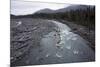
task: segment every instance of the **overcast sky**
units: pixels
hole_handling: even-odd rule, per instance
[[[18,15],[22,15],[31,14],[41,9],[48,8],[53,9],[51,10],[56,10],[62,8],[67,7],[71,4],[64,4],[50,3],[36,2],[23,1],[15,0],[11,0],[11,14]]]

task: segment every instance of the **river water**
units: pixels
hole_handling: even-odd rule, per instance
[[[46,35],[45,34],[43,38],[42,38],[40,43],[41,47],[35,48],[30,51],[30,55],[26,58],[28,58],[27,60],[25,59],[26,64],[35,64],[33,65],[42,64],[49,64],[64,63],[80,62],[84,62],[93,61],[95,60],[95,54],[93,50],[87,45],[88,43],[88,42],[78,35],[70,31],[72,30],[66,25],[56,21],[51,20],[47,20],[50,21],[57,25],[57,31],[53,31]],[[21,62],[21,64],[25,65],[22,63],[25,61]]]
[[[57,45],[57,39],[58,41],[59,37],[56,36],[56,37],[53,35],[58,33],[54,31],[50,33],[47,35],[46,36],[46,37],[42,39],[42,45],[44,45],[45,51],[45,52],[47,55],[47,59],[45,59],[45,63],[58,63],[62,62],[60,63],[67,62],[78,62],[93,61],[95,57],[94,55],[95,55],[93,50],[87,45],[88,42],[83,39],[83,38],[76,34],[72,32],[69,32],[72,30],[66,25],[56,21],[52,21],[53,23],[57,24],[57,25],[59,29],[60,39],[62,40],[60,42],[57,47],[56,43]],[[50,21],[52,20],[48,20]]]

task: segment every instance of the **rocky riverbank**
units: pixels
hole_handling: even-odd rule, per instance
[[[39,45],[40,43],[40,41],[43,36],[43,35],[47,34],[52,31],[57,29],[54,27],[56,27],[55,24],[49,21],[47,23],[47,20],[40,19],[26,18],[22,18],[20,19],[11,19],[11,59],[10,57],[11,61],[12,66],[13,65],[17,65],[16,62],[17,61],[23,58],[24,58],[24,56],[28,54],[28,53],[31,48],[31,47],[35,48],[41,45]]]
[[[72,62],[74,60],[76,62],[80,60],[80,62],[83,61],[94,61],[94,53],[92,49],[89,47],[95,48],[94,47],[94,46],[92,47],[92,42],[89,42],[88,40],[95,41],[91,39],[95,38],[93,37],[92,37],[89,39],[89,36],[93,36],[94,35],[92,31],[90,32],[86,27],[69,22],[68,21],[60,20],[60,22],[57,21],[59,20],[53,21],[55,20],[41,19],[35,18],[37,19],[29,18],[18,18],[16,19],[11,19],[11,59],[11,65],[13,66],[17,66],[39,64],[53,63],[68,62]],[[61,57],[65,58],[63,60],[57,59],[59,58],[63,58]],[[88,41],[89,46],[87,46],[87,41]],[[59,60],[61,62],[56,62]],[[61,23],[66,23],[66,25],[64,24]],[[61,49],[61,52],[58,51]],[[76,35],[79,34],[80,36]],[[51,55],[47,54],[50,53]],[[79,58],[80,56],[80,59],[76,59]],[[62,52],[63,54],[63,55],[61,54]],[[53,59],[48,59],[51,58]],[[67,27],[68,26],[70,27]],[[74,34],[75,33],[77,34]],[[84,38],[81,38],[82,37]],[[68,56],[69,55],[71,56]],[[71,59],[72,58],[74,59]]]

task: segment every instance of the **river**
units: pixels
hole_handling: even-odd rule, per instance
[[[31,65],[44,64],[49,64],[64,63],[68,63],[79,62],[83,62],[94,61],[95,59],[95,52],[88,46],[88,42],[78,35],[70,31],[72,30],[68,27],[68,26],[57,21],[49,20],[46,21],[50,21],[54,23],[54,25],[55,23],[57,27],[57,31],[53,31],[48,34],[44,35],[42,39],[41,40],[40,44],[41,46],[37,48],[35,48],[31,50],[29,55],[23,60],[26,60],[19,63],[22,65],[26,65],[26,64],[30,65],[33,64]]]

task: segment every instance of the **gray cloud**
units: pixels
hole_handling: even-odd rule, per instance
[[[15,0],[11,0],[11,14],[18,15],[32,14],[33,13],[41,9],[48,8],[53,9],[51,10],[55,10],[69,6],[69,4],[60,4],[52,3],[48,3],[34,2],[23,1]]]

